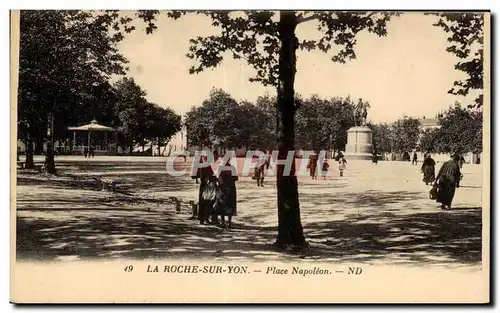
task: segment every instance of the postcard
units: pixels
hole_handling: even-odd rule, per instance
[[[221,11],[21,10],[11,12],[11,303],[490,303],[490,114],[491,110],[490,15],[489,11]]]

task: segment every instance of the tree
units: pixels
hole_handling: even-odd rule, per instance
[[[447,38],[449,45],[446,50],[460,59],[455,66],[456,69],[467,74],[468,79],[454,82],[454,88],[450,89],[449,93],[456,95],[466,96],[473,90],[481,92],[475,101],[475,107],[481,107],[483,103],[483,82],[484,70],[483,65],[484,59],[483,55],[484,49],[484,23],[485,13],[438,13],[439,19],[434,25],[442,28],[450,36]]]
[[[188,146],[198,146],[202,147],[211,146],[209,139],[208,133],[204,130],[203,109],[200,107],[192,107],[191,110],[186,113],[185,120],[186,133],[188,144]]]
[[[152,122],[149,127],[147,131],[147,138],[152,142],[156,141],[158,148],[158,155],[162,154],[161,153],[161,146],[165,145],[175,134],[181,130],[182,125],[181,120],[181,116],[176,114],[174,111],[168,108],[163,108],[155,104],[150,104],[151,111],[150,109],[151,114],[149,118]]]
[[[133,146],[137,143],[143,143],[146,136],[145,131],[145,125],[147,118],[145,114],[147,104],[147,100],[145,98],[147,94],[140,86],[136,84],[133,78],[125,77],[115,83],[115,87],[117,99],[118,100],[115,107],[117,114],[119,126],[118,128],[124,140],[122,144],[130,148],[129,152],[132,153]]]
[[[331,100],[321,99],[317,96],[313,95],[311,98],[303,100],[301,107],[296,116],[296,143],[297,147],[308,150],[312,149],[316,151],[321,150],[345,150],[345,146],[347,142],[347,130],[354,125],[354,107],[349,97],[345,99],[340,97],[329,99]]]
[[[80,112],[84,106],[91,105],[88,100],[92,98],[92,86],[104,84],[111,74],[124,74],[126,59],[118,52],[117,45],[123,38],[123,34],[117,25],[121,22],[127,23],[132,19],[119,16],[118,11],[94,12],[90,11],[50,10],[28,11],[22,10],[20,20],[20,35],[18,105],[19,134],[27,144],[27,168],[33,168],[33,142],[47,140],[47,145],[45,165],[48,173],[56,173],[53,146],[55,130],[62,129],[75,118],[72,112]],[[128,32],[133,29],[125,24],[123,31]]]
[[[439,129],[428,129],[422,133],[419,144],[418,145],[418,150],[422,152],[426,152],[435,153],[439,151],[440,150],[440,146]]]
[[[204,126],[209,135],[210,141],[212,143],[217,147],[224,148],[232,148],[237,146],[237,139],[234,135],[233,129],[236,129],[236,117],[238,113],[238,103],[230,94],[220,89],[212,89],[209,95],[209,98],[204,101],[202,106],[205,118],[205,124]]]
[[[482,116],[481,112],[471,112],[463,107],[457,102],[454,106],[449,109],[439,121],[440,128],[436,135],[437,138],[438,152],[447,153],[457,153],[461,154],[469,152],[473,152],[478,153],[482,151]]]
[[[235,146],[240,147],[244,147],[252,149],[258,148],[263,149],[268,149],[266,139],[274,134],[268,130],[273,126],[268,124],[273,123],[267,117],[266,112],[262,110],[262,108],[248,101],[244,101],[239,104],[237,115],[235,117],[235,122],[234,137],[238,138],[234,142]]]
[[[197,13],[207,15],[212,21],[212,25],[221,30],[220,35],[194,38],[190,41],[191,45],[187,56],[198,62],[190,69],[190,73],[198,73],[206,69],[215,67],[221,63],[224,52],[230,52],[234,58],[242,58],[256,70],[256,76],[250,80],[277,88],[277,97],[279,117],[279,126],[278,159],[285,159],[290,151],[295,151],[295,114],[298,108],[295,98],[294,86],[296,70],[296,49],[319,49],[326,53],[335,45],[340,51],[331,58],[335,62],[344,62],[355,57],[354,47],[356,42],[356,36],[363,30],[382,36],[386,35],[386,26],[391,14],[379,12],[305,12],[282,11],[277,15],[270,11],[248,11],[240,12],[218,11],[203,11]],[[276,242],[279,246],[292,245],[302,246],[306,244],[301,223],[297,178],[295,174],[295,164],[289,176],[283,173],[284,166],[279,166],[277,173],[278,223],[278,234]],[[319,39],[304,40],[300,41],[296,36],[297,25],[315,20],[322,35]],[[160,11],[140,11],[139,16],[147,23],[146,32],[151,34],[156,28],[154,21]],[[166,16],[177,19],[187,12],[167,12]]]
[[[272,150],[275,148],[277,140],[278,132],[277,128],[278,126],[277,101],[276,97],[272,97],[266,93],[264,96],[259,96],[257,99],[255,104],[261,113],[258,118],[263,119],[259,122],[261,126],[258,134],[259,138],[257,140],[260,144],[259,146],[264,149],[268,150]]]
[[[329,128],[328,126],[329,135],[332,135],[332,145],[333,150],[340,151],[344,151],[347,143],[347,130],[355,125],[354,104],[350,98],[351,97],[345,98],[334,98],[330,100],[329,104],[329,110],[334,111],[329,115]]]
[[[313,96],[309,99],[305,99],[296,115],[296,146],[301,149],[318,151],[327,147],[329,143],[329,131],[326,129],[329,121],[329,116],[325,116],[328,106],[327,102],[321,99],[317,96]]]
[[[416,149],[419,141],[421,130],[421,124],[419,120],[415,118],[404,116],[403,118],[398,120],[395,124],[393,130],[393,148],[395,152],[403,153],[411,151],[414,149]]]
[[[367,125],[373,132],[373,142],[374,150],[378,153],[387,153],[392,152],[391,137],[391,130],[389,125],[385,124],[374,124],[368,123]]]

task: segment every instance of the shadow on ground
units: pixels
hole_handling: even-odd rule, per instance
[[[236,217],[234,229],[230,231],[210,226],[201,226],[195,221],[188,220],[189,215],[175,213],[169,199],[138,194],[146,190],[150,193],[170,191],[179,191],[197,187],[191,179],[171,177],[159,169],[162,165],[156,165],[158,172],[149,173],[103,174],[102,177],[119,180],[132,196],[125,196],[95,191],[95,185],[90,178],[92,171],[101,171],[102,164],[71,164],[88,172],[88,176],[76,179],[62,169],[60,175],[51,179],[43,179],[37,174],[18,176],[17,185],[31,185],[42,191],[18,198],[18,211],[31,213],[17,216],[17,259],[52,260],[62,257],[76,257],[85,259],[134,258],[222,258],[263,260],[312,259],[365,263],[380,262],[392,264],[399,263],[416,265],[433,264],[453,264],[476,265],[481,262],[481,207],[458,207],[451,211],[425,210],[414,205],[428,196],[420,192],[367,190],[362,192],[324,192],[320,188],[301,193],[302,217],[305,234],[311,245],[307,250],[294,253],[276,250],[272,245],[277,231],[276,227],[262,226],[257,220],[266,218],[266,214],[275,214],[274,209],[258,210]],[[258,206],[263,205],[260,193],[248,193],[237,199]],[[62,211],[63,219],[50,211]],[[252,180],[240,184],[256,184]],[[263,192],[273,192],[269,186]]]
[[[17,257],[21,259],[51,260],[63,256],[76,256],[84,259],[107,258],[174,258],[179,257],[212,258],[241,258],[258,260],[307,258],[312,259],[329,259],[348,262],[372,262],[383,260],[387,263],[430,264],[454,263],[475,264],[481,262],[481,208],[459,208],[453,211],[397,215],[386,211],[335,221],[304,223],[305,233],[312,246],[307,250],[297,254],[277,251],[271,246],[276,232],[276,227],[263,227],[238,221],[232,231],[222,230],[212,226],[202,226],[193,221],[187,221],[188,215],[175,215],[171,212],[145,211],[122,208],[118,210],[111,209],[104,215],[97,216],[96,211],[82,211],[74,214],[70,220],[17,218]]]

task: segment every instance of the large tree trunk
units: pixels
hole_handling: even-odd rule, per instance
[[[47,144],[47,150],[45,160],[45,164],[46,172],[50,174],[56,174],[55,162],[54,153],[54,149],[51,140],[51,138],[49,138]]]
[[[161,156],[161,147],[160,143],[162,142],[160,140],[159,137],[157,142],[158,144],[158,156]]]
[[[281,11],[280,14],[280,23],[279,30],[281,45],[279,59],[279,72],[278,105],[280,120],[280,134],[278,150],[278,159],[286,159],[288,151],[294,151],[294,122],[295,116],[294,83],[296,68],[296,51],[298,43],[295,33],[297,22],[296,16],[294,12]],[[306,243],[303,233],[300,215],[300,210],[297,178],[295,174],[295,162],[293,162],[291,173],[283,173],[284,167],[283,165],[277,167],[277,192],[278,214],[278,236],[275,244],[282,246],[289,245],[304,246]]]
[[[31,137],[26,141],[26,151],[25,168],[30,169],[34,169],[34,156],[33,143]]]

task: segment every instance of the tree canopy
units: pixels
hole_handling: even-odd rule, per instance
[[[206,100],[198,107],[193,107],[186,115],[186,123],[188,131],[188,139],[191,145],[198,146],[213,147],[217,145],[222,148],[240,148],[270,150],[274,148],[276,133],[276,99],[267,95],[258,97],[255,103],[243,100],[239,102],[226,92],[220,89],[213,89]],[[300,99],[301,107],[297,114],[296,121],[297,125],[296,144],[297,148],[307,150],[319,150],[326,149],[344,150],[347,142],[347,130],[354,125],[354,106],[350,98],[340,98],[322,99],[318,96],[314,95],[309,98]]]
[[[147,118],[149,122],[157,116],[150,110],[153,106],[148,104],[142,99],[134,103],[136,112],[131,112],[131,102],[124,103],[124,99],[135,92],[121,87],[119,82],[114,88],[111,78],[126,75],[128,62],[118,49],[118,43],[122,41],[125,34],[135,29],[128,24],[133,20],[116,11],[39,10],[35,11],[21,10],[20,22],[19,80],[18,93],[18,137],[27,143],[27,167],[33,167],[33,143],[47,142],[46,165],[49,172],[55,173],[54,155],[52,141],[68,138],[67,127],[87,123],[96,118],[101,122],[117,127],[119,126],[126,131],[134,127],[139,132],[133,140],[144,140],[153,136],[150,131],[155,128],[143,121]],[[160,116],[169,116],[169,133],[164,130],[158,131],[164,139],[171,136],[170,132],[178,128],[172,116],[174,112],[156,109]],[[132,124],[142,123],[140,129]]]
[[[466,96],[472,91],[476,91],[480,94],[475,100],[475,106],[480,108],[483,104],[483,99],[484,57],[484,14],[471,12],[465,13],[455,13],[448,12],[437,14],[439,18],[435,25],[441,28],[450,35],[447,38],[449,45],[446,50],[456,56],[460,60],[455,64],[455,69],[464,72],[468,77],[464,80],[458,80],[454,82],[454,87],[448,91],[452,94]]]
[[[440,118],[439,123],[440,127],[438,131],[434,132],[435,137],[436,151],[444,153],[461,153],[473,152],[478,153],[482,151],[482,132],[483,120],[482,113],[477,111],[471,111],[464,108],[457,102],[455,105],[450,107],[448,111]]]

